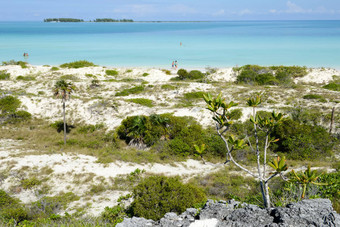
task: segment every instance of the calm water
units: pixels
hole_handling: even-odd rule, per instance
[[[6,61],[11,59],[23,60],[22,54],[27,51],[29,55],[28,63],[35,65],[54,65],[77,60],[89,60],[99,65],[116,66],[149,66],[170,67],[172,60],[177,60],[180,67],[223,67],[248,64],[273,65],[302,65],[318,67],[320,66],[340,68],[340,21],[239,21],[237,22],[147,23],[54,23],[32,22],[0,22],[0,61]]]

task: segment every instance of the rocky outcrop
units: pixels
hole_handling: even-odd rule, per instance
[[[333,210],[330,200],[326,199],[315,199],[311,200],[305,200],[295,203],[290,204],[285,207],[281,207],[266,209],[259,208],[258,206],[241,203],[233,200],[215,202],[209,199],[203,209],[199,210],[192,208],[187,209],[184,213],[178,215],[174,213],[167,213],[160,221],[147,220],[143,218],[126,218],[123,222],[118,224],[117,227],[148,227],[146,226],[159,227],[261,227],[307,227],[311,226],[320,227],[340,227],[340,215]]]

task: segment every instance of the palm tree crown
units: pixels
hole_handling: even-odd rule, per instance
[[[75,90],[75,86],[70,82],[66,82],[65,80],[61,80],[57,81],[54,87],[54,95],[57,97],[61,97],[63,101],[69,99],[71,93]]]

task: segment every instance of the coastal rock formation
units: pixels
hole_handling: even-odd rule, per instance
[[[258,206],[241,203],[233,200],[216,202],[209,200],[201,211],[193,208],[190,208],[180,215],[173,213],[167,213],[160,221],[147,220],[143,218],[126,218],[123,222],[118,224],[117,227],[143,227],[148,226],[171,227],[175,227],[179,226],[184,227],[234,227],[288,227],[292,226],[297,227],[315,226],[326,227],[335,227],[340,226],[340,215],[333,210],[330,200],[326,199],[315,199],[311,200],[305,200],[295,203],[290,204],[285,207],[281,207],[266,209],[259,208]]]

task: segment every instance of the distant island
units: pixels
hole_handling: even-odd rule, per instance
[[[84,22],[84,20],[82,19],[66,18],[48,18],[43,20],[45,21],[43,22]]]
[[[98,18],[92,21],[91,20],[87,21],[82,20],[84,19],[67,18],[48,18],[43,20],[45,21],[43,22],[135,22],[131,19],[120,19],[102,18]]]

